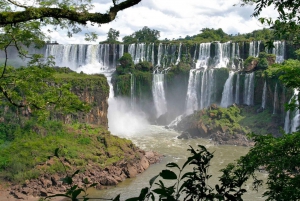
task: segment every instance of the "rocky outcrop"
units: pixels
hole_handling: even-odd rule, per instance
[[[114,186],[121,182],[127,178],[132,178],[146,170],[149,166],[151,164],[159,162],[161,156],[153,151],[147,152],[139,149],[136,153],[134,158],[130,160],[122,160],[117,162],[110,166],[105,168],[101,168],[93,163],[89,164],[85,169],[85,171],[75,175],[73,178],[73,184],[76,184],[80,188],[84,187],[86,180],[90,184],[96,183],[95,188],[99,189],[103,189],[109,186]],[[10,191],[10,195],[18,199],[24,199],[29,196],[39,197],[43,197],[55,194],[64,193],[70,187],[61,180],[67,175],[57,174],[45,174],[36,179],[26,180],[24,185],[15,185],[6,190]],[[75,167],[71,169],[73,172],[69,171],[71,174],[76,171]],[[68,162],[64,161],[68,167],[72,167]]]

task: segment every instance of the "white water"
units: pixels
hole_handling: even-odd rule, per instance
[[[276,108],[278,100],[278,88],[277,90],[278,87],[276,82],[274,93],[273,104],[273,114],[276,114]]]
[[[267,96],[266,98],[267,92],[266,94],[267,89],[266,80],[264,83],[262,97],[262,105],[261,106],[264,110],[266,106],[266,100]]]
[[[212,103],[211,99],[214,88],[214,82],[215,84],[214,77],[214,73],[213,75],[214,70],[212,69],[207,70],[201,71],[200,78],[201,76],[201,84],[200,89],[201,87],[200,96],[200,100],[199,109],[203,109],[207,107]]]
[[[164,74],[153,74],[152,89],[153,98],[156,111],[156,117],[158,117],[167,112],[167,105],[165,96],[164,85]]]
[[[230,55],[230,50],[231,42],[222,43],[218,42],[216,46],[216,53],[215,51],[216,57],[216,61],[215,68],[227,67],[229,63],[231,54]]]
[[[252,41],[251,43],[250,41],[249,52],[249,56],[258,57],[259,55],[260,49],[259,49],[261,41]]]
[[[243,95],[244,102],[243,103],[247,105],[252,105],[254,104],[253,100],[254,102],[254,72],[253,72],[249,74],[247,74],[245,75],[244,90],[244,95],[243,93],[244,97]]]
[[[284,131],[287,133],[291,133],[296,131],[300,129],[297,128],[300,126],[300,113],[299,109],[294,110],[296,111],[292,111],[288,110],[286,113],[284,128]],[[294,94],[292,98],[291,98],[289,102],[290,104],[293,98],[297,98],[299,92],[296,90],[294,90]],[[296,101],[296,104],[299,105],[299,103],[300,102]]]
[[[185,114],[187,115],[192,114],[196,109],[197,111],[199,107],[198,104],[197,91],[199,83],[199,72],[201,71],[194,70],[190,70],[189,75],[189,79],[187,92],[186,101],[186,110]]]
[[[240,100],[239,102],[240,96],[240,83],[239,85],[240,81],[240,77],[239,73],[237,73],[236,84],[235,100],[235,103],[238,104],[239,104]]]
[[[231,105],[233,104],[233,79],[234,73],[235,72],[231,71],[229,72],[229,76],[225,83],[224,88],[222,93],[221,106],[222,107],[226,108]]]
[[[272,54],[276,55],[276,61],[274,62],[278,63],[282,63],[284,61],[285,53],[285,41],[274,41],[273,43],[274,47],[272,51]]]
[[[175,66],[176,65],[178,65],[180,61],[181,55],[181,51],[182,43],[180,43],[178,52],[178,56],[176,62]]]
[[[202,68],[200,67],[206,68],[208,67],[208,63],[210,56],[210,49],[211,43],[201,43],[199,46],[199,52],[198,59],[196,64],[196,68]]]

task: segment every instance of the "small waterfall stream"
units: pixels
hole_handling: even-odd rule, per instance
[[[247,105],[253,105],[254,97],[254,72],[247,74],[245,76],[244,88],[244,92],[243,97],[244,101],[243,103]]]
[[[159,73],[155,74],[153,74],[152,89],[153,98],[156,111],[156,116],[157,118],[167,112],[167,105],[165,96],[164,85],[164,76],[166,75]]]
[[[276,82],[274,93],[273,104],[273,114],[276,114],[276,108],[278,100],[278,88],[277,90],[278,87]]]
[[[238,104],[240,103],[239,98],[240,100],[240,75],[241,74],[237,73],[236,81],[236,85],[235,98],[235,103]]]
[[[194,70],[190,70],[189,77],[188,87],[187,91],[186,102],[186,110],[185,114],[188,115],[193,113],[195,111],[193,110],[198,110],[198,101],[197,94],[199,82],[199,72],[201,71]]]
[[[233,79],[234,73],[235,72],[231,71],[229,72],[229,76],[225,83],[222,95],[221,106],[222,107],[226,108],[231,105],[233,104]]]
[[[261,106],[264,110],[266,106],[266,102],[267,96],[266,98],[267,92],[266,94],[267,89],[266,80],[264,83],[262,97],[262,105]]]

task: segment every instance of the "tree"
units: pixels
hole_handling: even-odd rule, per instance
[[[110,28],[108,33],[107,34],[107,38],[106,42],[112,44],[112,43],[116,43],[120,34],[120,32],[112,28]]]
[[[82,104],[71,93],[67,93],[69,90],[66,85],[58,86],[49,85],[53,77],[53,70],[47,67],[54,65],[51,58],[45,58],[41,55],[28,55],[27,48],[31,46],[38,48],[44,46],[45,42],[48,38],[42,30],[42,26],[52,25],[56,28],[67,29],[68,36],[81,31],[80,25],[86,26],[88,22],[95,24],[99,24],[108,23],[115,19],[118,12],[138,4],[142,0],[126,0],[120,3],[115,0],[112,0],[113,6],[105,13],[92,13],[88,11],[93,7],[91,0],[84,0],[78,1],[74,0],[66,1],[57,1],[51,0],[37,1],[33,4],[26,1],[22,2],[13,0],[0,1],[0,48],[4,53],[4,62],[0,66],[0,96],[2,103],[6,103],[21,108],[31,107],[31,109],[42,110],[47,110],[52,105],[70,106],[80,104],[74,108],[84,108]],[[8,65],[8,49],[16,48],[21,58],[29,61],[28,66],[17,70]],[[85,36],[87,40],[93,40],[98,36],[94,33]],[[68,99],[68,103],[62,101]],[[12,10],[13,6],[18,9]],[[115,36],[119,35],[116,31]],[[59,90],[54,92],[55,88]],[[45,95],[38,95],[40,93]],[[50,95],[52,90],[52,96]]]
[[[275,33],[275,35],[279,37],[280,38],[284,36],[286,40],[287,39],[290,40],[295,41],[299,40],[300,36],[300,29],[299,24],[300,20],[299,11],[300,5],[299,1],[289,0],[280,1],[268,0],[242,0],[243,3],[240,5],[243,6],[247,4],[253,4],[256,6],[254,11],[252,15],[255,17],[261,16],[260,15],[264,8],[272,6],[274,6],[277,11],[279,15],[277,19],[276,20],[269,18],[261,17],[260,20],[263,24],[265,23],[274,29]]]
[[[123,39],[123,42],[128,44],[130,43],[134,43],[141,42],[139,43],[146,42],[153,42],[157,41],[160,36],[160,31],[153,29],[151,29],[146,26],[145,25],[142,29],[135,32],[129,36],[125,36]]]

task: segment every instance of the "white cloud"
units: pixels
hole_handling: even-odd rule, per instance
[[[180,36],[184,37],[187,35],[195,35],[203,28],[222,28],[225,32],[230,34],[243,33],[247,33],[257,29],[261,29],[262,27],[257,19],[250,17],[254,9],[254,6],[248,6],[242,7],[233,5],[240,2],[237,0],[182,0],[142,0],[142,2],[135,6],[118,13],[117,19],[111,23],[93,27],[89,26],[88,30],[83,29],[84,31],[70,39],[66,37],[66,34],[53,34],[52,38],[60,43],[87,43],[84,40],[84,33],[87,31],[92,31],[98,33],[99,37],[98,41],[102,41],[106,39],[106,34],[110,27],[120,31],[120,41],[124,36],[129,35],[147,25],[149,28],[159,30],[161,33],[161,39],[167,38],[172,39]],[[98,12],[105,12],[112,5],[111,0],[94,0],[94,7],[93,11]],[[276,13],[273,8],[268,8],[263,12],[262,16],[272,17],[276,17]]]

